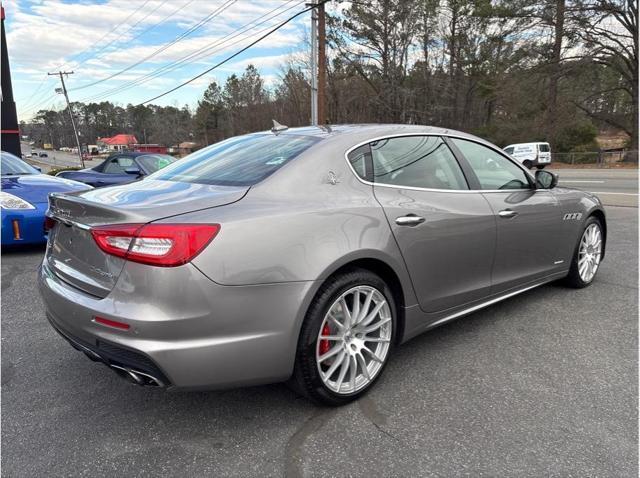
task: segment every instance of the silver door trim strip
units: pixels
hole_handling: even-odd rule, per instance
[[[431,324],[429,324],[428,328],[431,328],[475,311],[486,307],[506,299],[522,293],[537,287],[544,284],[546,282],[542,282],[537,284],[520,289],[495,298],[477,305],[471,307],[455,313],[438,320]]]

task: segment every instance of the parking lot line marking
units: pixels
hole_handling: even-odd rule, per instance
[[[560,180],[560,182],[565,183],[603,183],[606,181],[598,180]]]
[[[602,192],[592,191],[593,194],[600,194],[617,195],[636,196],[638,196],[638,193],[630,193],[612,192]]]

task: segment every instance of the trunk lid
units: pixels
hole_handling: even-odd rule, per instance
[[[97,189],[71,194],[54,194],[50,196],[49,214],[59,220],[50,232],[45,261],[52,272],[69,284],[85,292],[98,297],[106,297],[114,286],[125,264],[126,260],[105,253],[97,246],[90,232],[92,226],[111,224],[146,223],[194,211],[226,205],[240,200],[250,187],[216,186],[169,181],[146,180],[119,186]]]

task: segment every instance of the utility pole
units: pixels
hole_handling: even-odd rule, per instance
[[[326,44],[325,31],[325,7],[324,2],[320,2],[317,9],[318,11],[318,77],[317,94],[317,116],[319,125],[324,125],[327,123],[326,114],[326,57],[325,48]]]
[[[317,36],[318,30],[318,15],[317,8],[313,8],[311,11],[312,15],[311,16],[311,125],[318,125],[318,40]],[[313,0],[312,6],[317,6],[317,0]]]
[[[64,94],[66,101],[71,121],[74,132],[79,157],[81,165],[84,169],[85,165],[80,144],[79,137],[69,99],[68,95],[64,81],[64,76],[75,73],[72,71],[68,72],[58,71],[60,72],[48,73],[49,76],[54,76],[59,75],[61,81],[62,87],[62,93]]]

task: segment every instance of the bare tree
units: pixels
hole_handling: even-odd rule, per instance
[[[618,88],[628,94],[630,99],[630,112],[604,111],[598,107],[596,102],[589,102],[592,104],[576,103],[582,110],[595,119],[624,130],[631,138],[630,148],[632,152],[627,159],[634,162],[638,162],[638,21],[638,3],[633,0],[580,0],[574,13],[579,26],[577,33],[584,43],[587,57],[595,63],[606,67],[620,75],[621,81]]]

